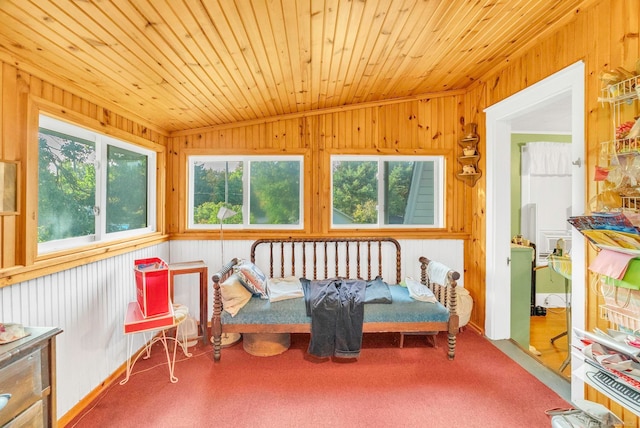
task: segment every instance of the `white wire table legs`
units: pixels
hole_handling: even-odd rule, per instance
[[[171,383],[175,383],[179,380],[174,374],[175,362],[178,346],[182,348],[183,354],[187,357],[193,356],[188,350],[186,337],[174,337],[166,334],[167,329],[163,329],[160,333],[149,341],[147,335],[148,332],[142,331],[144,341],[146,344],[137,354],[132,361],[133,347],[133,333],[128,334],[127,353],[128,357],[127,360],[126,377],[119,383],[122,385],[126,384],[130,377],[135,364],[142,355],[142,359],[149,359],[151,352],[151,348],[157,341],[162,344],[167,361],[169,372],[169,378]],[[170,341],[174,341],[173,346],[172,355],[170,355],[169,346]],[[176,330],[176,336],[178,334]]]

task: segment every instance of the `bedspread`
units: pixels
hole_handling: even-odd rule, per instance
[[[365,304],[363,323],[387,322],[394,323],[444,322],[448,320],[450,311],[440,303],[430,303],[418,301],[411,298],[406,287],[399,285],[388,285],[393,304]],[[299,298],[273,302],[256,297],[252,297],[249,301],[235,317],[223,311],[221,315],[223,325],[244,324],[310,324],[310,319],[307,315],[304,299]]]

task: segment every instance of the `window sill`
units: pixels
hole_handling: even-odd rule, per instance
[[[157,232],[137,238],[92,244],[88,246],[50,253],[39,256],[33,265],[25,266],[21,265],[8,268],[0,269],[0,288],[6,286],[72,268],[132,251],[137,249],[159,244],[168,240],[168,236]]]

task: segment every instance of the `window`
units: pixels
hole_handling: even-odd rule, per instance
[[[39,121],[38,218],[38,249],[40,253],[74,247],[92,242],[102,241],[147,233],[154,230],[155,208],[155,152],[40,114]]]
[[[388,227],[443,227],[443,170],[444,158],[440,156],[387,156],[383,157],[361,156],[331,156],[332,226],[336,228],[359,227],[371,228]]]
[[[221,223],[217,215],[222,205],[236,212],[235,216],[222,220],[226,224],[230,224],[232,228],[263,228],[267,229],[290,228],[303,229],[303,181],[302,177],[303,165],[303,156],[189,156],[189,200],[188,209],[189,227],[197,229],[212,229]]]

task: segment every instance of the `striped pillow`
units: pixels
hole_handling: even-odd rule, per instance
[[[256,265],[247,260],[243,260],[234,267],[234,271],[237,275],[240,282],[250,291],[255,295],[257,295],[261,298],[268,299],[268,295],[266,289],[267,277]]]

